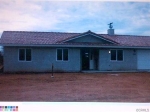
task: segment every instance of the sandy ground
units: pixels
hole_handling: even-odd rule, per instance
[[[51,78],[51,73],[42,73],[40,74],[0,74],[0,101],[41,101],[56,102],[54,101],[63,102],[77,102],[131,102],[150,102],[150,73],[54,73],[54,78]]]

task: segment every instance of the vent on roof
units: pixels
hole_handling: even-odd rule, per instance
[[[114,35],[114,29],[111,28],[113,28],[112,23],[113,25],[113,22],[107,25],[109,25],[109,28],[107,32],[109,35]]]

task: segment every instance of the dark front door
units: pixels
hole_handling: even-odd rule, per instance
[[[89,60],[90,54],[89,49],[84,49],[81,51],[82,59],[82,70],[89,70],[89,63],[90,65]]]

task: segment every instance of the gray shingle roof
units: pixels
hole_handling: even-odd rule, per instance
[[[70,39],[83,34],[84,33],[69,33],[51,32],[37,32],[19,31],[4,31],[2,35],[0,40],[0,44],[11,45],[15,45],[19,44],[24,45],[51,45],[58,44],[69,45],[67,44],[74,45],[91,45],[104,46],[109,46],[107,45],[95,43],[63,43],[64,40]],[[112,41],[117,43],[119,43],[115,45],[118,46],[135,46],[146,47],[150,47],[150,36],[141,36],[123,35],[116,35],[100,34],[96,34],[104,38]]]
[[[150,36],[141,36],[127,35],[115,35],[111,36],[106,34],[99,34],[104,37],[112,40],[118,43],[123,46],[141,46],[148,47],[149,46],[150,48]]]
[[[1,43],[4,44],[55,44],[60,41],[72,36],[79,35],[79,33],[67,33],[51,32],[34,32],[18,31],[4,31],[1,38]]]

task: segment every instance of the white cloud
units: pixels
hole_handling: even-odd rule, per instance
[[[51,27],[49,28],[53,28],[55,24],[59,23],[59,18],[57,18],[55,13],[51,11],[45,12],[42,11],[42,7],[39,5],[33,3],[23,2],[24,1],[19,2],[15,1],[16,2],[2,2],[2,7],[4,7],[0,9],[1,16],[0,17],[0,32],[2,32],[4,30],[37,30],[36,27],[46,28]]]
[[[95,32],[102,32],[107,33],[108,25],[106,25],[110,22],[114,22],[114,26],[116,29],[116,33],[122,33],[126,34],[139,28],[143,28],[148,27],[150,28],[149,22],[150,14],[150,3],[144,3],[122,2],[105,2],[93,1],[95,2],[89,1],[84,2],[82,1],[76,1],[72,2],[66,1],[64,2],[60,1],[54,2],[56,1],[44,1],[44,2],[40,0],[37,1],[33,0],[25,0],[27,1],[20,0],[16,0],[10,1],[2,0],[0,6],[0,33],[4,30],[25,30],[48,31],[52,31],[50,30],[57,31],[64,31],[69,32],[67,31],[78,32],[84,32],[88,30],[91,30]],[[149,29],[145,29],[144,31],[143,29],[143,34],[150,34],[146,32]],[[142,13],[145,12],[146,10],[146,13]]]

